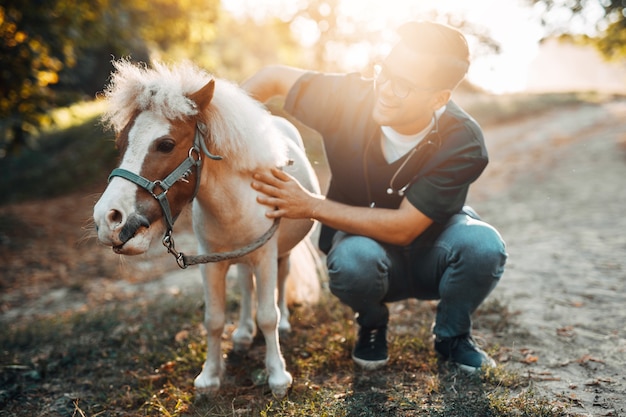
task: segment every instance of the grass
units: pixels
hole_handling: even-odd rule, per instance
[[[383,371],[367,372],[355,368],[350,357],[354,336],[351,312],[326,293],[319,305],[294,309],[292,319],[293,333],[281,343],[288,368],[294,377],[294,384],[286,399],[278,400],[271,395],[263,374],[264,343],[259,336],[246,355],[231,353],[230,338],[225,336],[223,343],[226,367],[221,390],[210,398],[194,396],[193,379],[201,368],[205,351],[201,301],[197,295],[181,295],[159,300],[121,305],[103,305],[91,311],[36,319],[6,328],[0,336],[0,416],[26,415],[155,416],[499,416],[567,416],[560,405],[538,397],[527,379],[499,367],[478,376],[467,375],[437,360],[431,345],[430,326],[434,314],[431,303],[407,301],[391,320],[390,364]],[[491,320],[493,313],[512,321],[514,317],[498,302],[489,302],[477,315],[476,328],[485,335],[511,323]],[[230,300],[228,320],[236,320],[237,301]]]

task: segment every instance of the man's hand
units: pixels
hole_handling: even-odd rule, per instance
[[[351,206],[326,199],[322,196],[311,193],[305,189],[291,176],[278,168],[274,168],[267,172],[259,172],[254,175],[253,188],[262,193],[256,199],[260,203],[276,209],[267,212],[266,216],[270,218],[283,217],[295,219],[314,219],[330,227],[351,234],[367,236],[380,241],[396,245],[404,246],[409,244],[434,222],[422,213],[404,198],[398,209],[375,208]]]
[[[316,209],[324,200],[322,196],[311,193],[300,185],[299,182],[290,175],[278,168],[272,168],[270,172],[260,172],[254,174],[254,180],[251,185],[256,190],[264,194],[257,197],[257,201],[262,204],[276,208],[267,212],[266,216],[270,218],[283,217],[295,219],[308,218],[314,218],[316,214]]]

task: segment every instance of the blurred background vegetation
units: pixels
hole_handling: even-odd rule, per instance
[[[239,82],[264,65],[272,63],[291,64],[319,70],[346,70],[344,61],[338,59],[350,45],[365,44],[371,62],[386,51],[377,44],[383,34],[380,28],[372,28],[355,16],[347,15],[341,6],[342,0],[295,0],[279,14],[258,19],[256,7],[264,2],[242,2],[250,8],[248,13],[233,15],[226,6],[228,1],[206,0],[4,0],[0,6],[0,174],[0,192],[6,193],[9,187],[15,188],[15,181],[28,181],[16,168],[26,166],[44,194],[52,188],[42,183],[42,173],[76,164],[78,160],[98,154],[108,168],[114,158],[113,151],[76,149],[63,160],[51,156],[54,149],[62,149],[71,142],[71,137],[102,136],[96,127],[99,110],[96,97],[105,84],[112,68],[110,62],[114,58],[129,57],[133,60],[148,62],[152,59],[171,61],[188,59],[218,76]],[[520,0],[537,11],[547,34],[571,36],[598,47],[607,58],[626,57],[626,19],[623,0]],[[478,54],[499,54],[499,43],[490,37],[488,29],[461,16],[422,7],[420,16],[402,16],[406,19],[432,19],[452,24],[472,36]],[[576,35],[569,24],[573,18],[592,19],[596,30],[594,36]],[[90,173],[82,169],[68,173],[68,182],[89,178]],[[83,123],[83,127],[74,127],[74,135],[58,134],[59,130]],[[311,30],[316,34],[303,42],[303,33]]]

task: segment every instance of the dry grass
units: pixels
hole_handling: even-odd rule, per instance
[[[390,335],[390,363],[383,371],[365,372],[357,369],[349,358],[354,336],[351,312],[326,293],[318,306],[294,309],[292,318],[293,332],[282,344],[288,368],[294,377],[294,384],[286,399],[274,399],[265,381],[263,368],[264,344],[259,337],[245,356],[230,352],[230,338],[225,335],[226,370],[221,391],[208,399],[194,397],[193,379],[201,368],[205,350],[201,300],[196,296],[173,296],[168,300],[120,305],[104,305],[87,312],[37,319],[4,330],[1,336],[0,415],[137,416],[470,416],[557,416],[566,415],[559,405],[534,395],[527,379],[499,367],[480,376],[469,376],[438,360],[432,348],[430,331],[434,303],[410,301],[394,304]],[[477,333],[488,337],[510,326],[514,317],[498,302],[489,302],[479,313],[476,321]],[[234,321],[238,302],[233,298],[229,303],[229,318]],[[498,346],[486,346],[493,355],[498,355]]]

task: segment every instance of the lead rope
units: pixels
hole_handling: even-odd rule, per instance
[[[178,265],[181,269],[185,269],[189,266],[204,263],[220,262],[245,256],[259,248],[269,241],[276,231],[280,222],[280,218],[276,218],[270,228],[261,236],[256,240],[249,244],[241,248],[232,251],[211,253],[193,256],[188,256],[183,253],[176,250],[174,240],[172,236],[172,230],[168,230],[162,241],[163,245],[167,248],[168,253],[171,253],[175,258]]]

